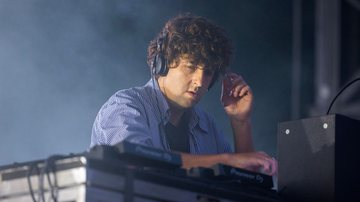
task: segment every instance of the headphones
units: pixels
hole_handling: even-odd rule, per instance
[[[165,59],[163,52],[162,54],[163,45],[167,35],[166,33],[163,33],[161,37],[158,38],[157,43],[157,53],[152,63],[152,74],[155,75],[164,76],[166,75],[168,71],[167,62]]]

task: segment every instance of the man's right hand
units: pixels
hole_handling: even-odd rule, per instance
[[[226,154],[224,164],[256,172],[259,172],[270,175],[276,175],[278,170],[278,164],[276,160],[268,155],[264,152],[258,151],[260,152],[240,153],[230,153]]]
[[[210,155],[196,155],[185,153],[181,153],[183,164],[182,168],[188,169],[196,167],[205,167],[209,168],[219,163],[248,170],[256,172],[260,172],[269,175],[276,175],[278,170],[277,161],[265,153],[260,151],[261,152],[239,153],[229,153]]]

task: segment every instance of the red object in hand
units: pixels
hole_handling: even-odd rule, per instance
[[[237,99],[232,95],[233,88],[234,86],[232,82],[233,78],[228,74],[225,74],[224,78],[222,82],[221,98],[221,102],[222,102],[224,106],[227,106],[235,102],[236,102]]]

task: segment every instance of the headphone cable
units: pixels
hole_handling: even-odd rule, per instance
[[[360,80],[360,77],[359,77],[357,78],[356,78],[343,87],[339,92],[333,99],[328,109],[326,114],[329,115],[331,109],[333,105],[336,100],[345,89],[346,89],[351,85],[356,82]]]

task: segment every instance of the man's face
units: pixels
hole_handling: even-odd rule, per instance
[[[178,109],[184,109],[189,108],[193,106],[200,101],[201,97],[206,93],[214,75],[215,74],[211,70],[205,69],[204,65],[194,65],[188,58],[184,56],[179,58],[179,62],[177,66],[171,66],[166,76],[162,76],[158,78],[158,82],[161,90],[167,99],[170,105],[170,107],[174,107]]]

